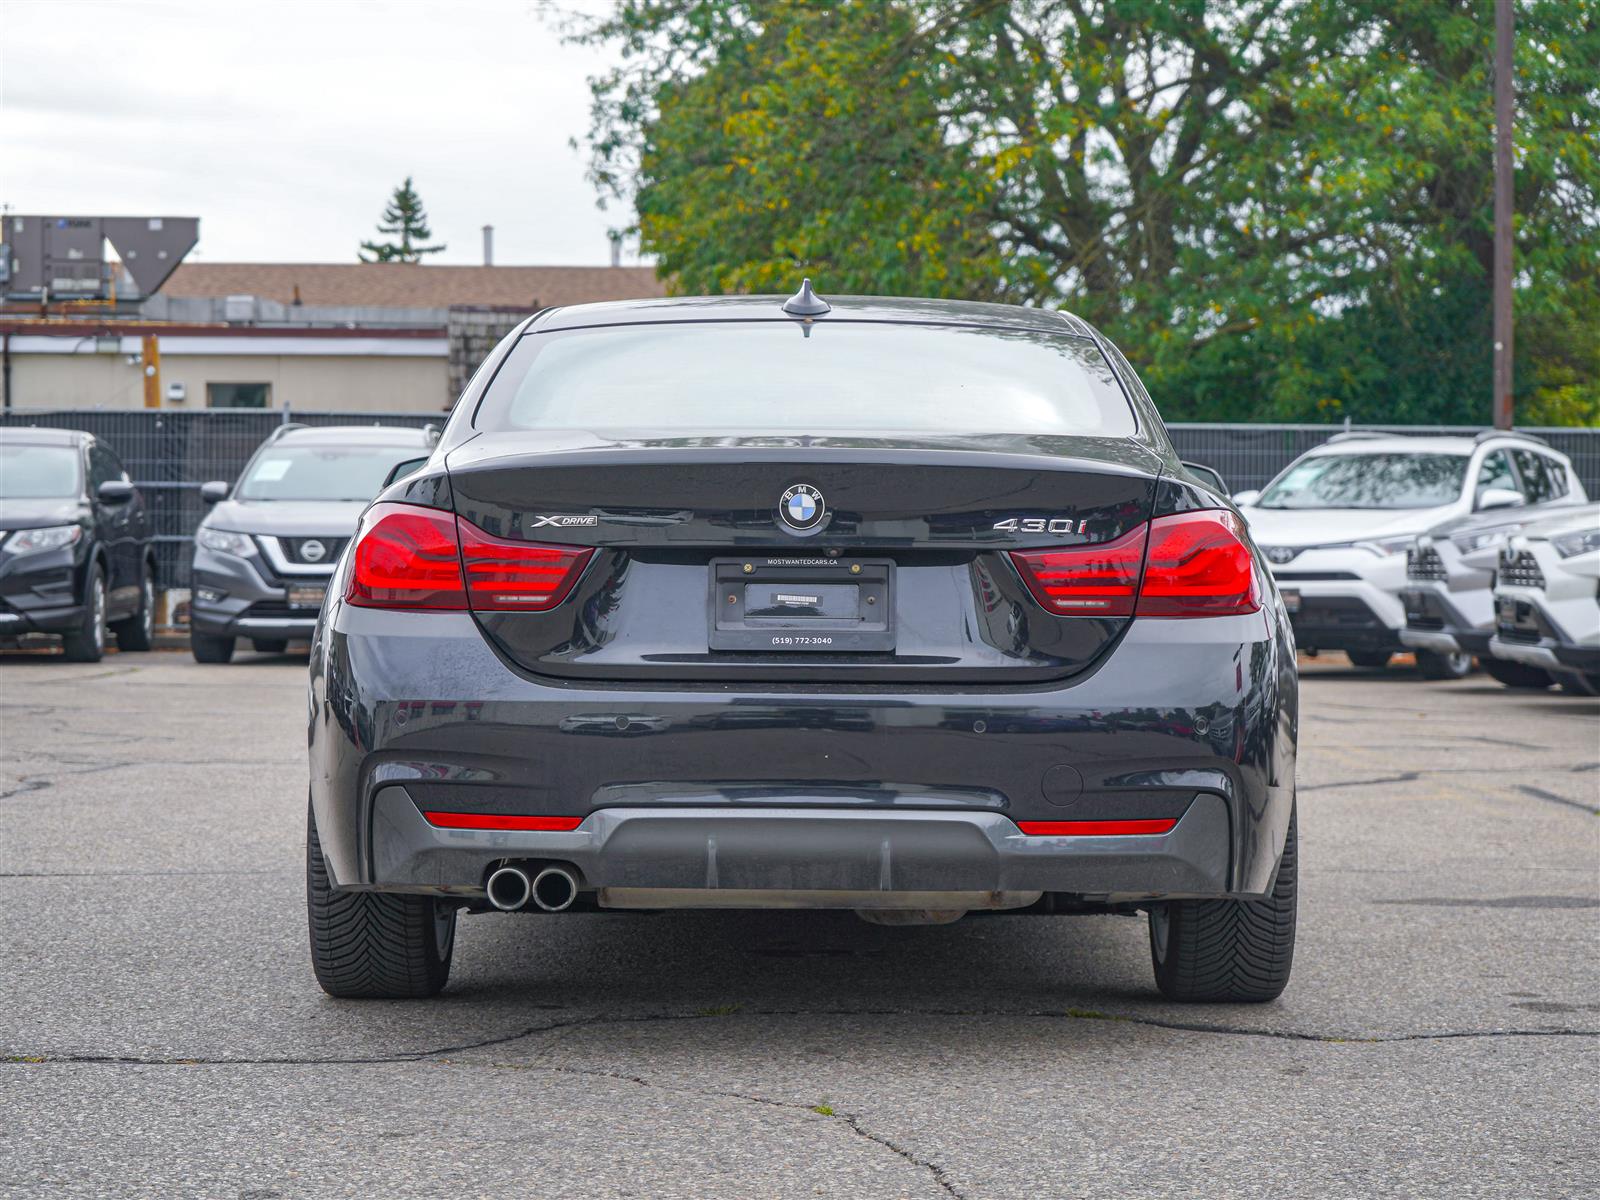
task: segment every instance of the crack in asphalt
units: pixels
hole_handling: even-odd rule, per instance
[[[17,777],[20,786],[8,791],[0,792],[0,801],[20,795],[49,788],[56,784],[58,777],[74,777],[99,773],[118,769],[137,764],[130,761],[119,761],[111,763],[86,766],[82,770],[58,771],[48,774],[42,773]]]
[[[929,1173],[936,1184],[949,1195],[964,1200],[964,1195],[949,1179],[946,1170],[935,1162],[922,1158],[884,1135],[868,1128],[859,1113],[836,1112],[829,1106],[813,1105],[731,1090],[702,1088],[682,1083],[663,1082],[623,1072],[549,1064],[527,1063],[469,1064],[486,1069],[552,1073],[583,1078],[598,1078],[633,1084],[641,1087],[719,1099],[728,1099],[805,1114],[841,1125],[857,1136],[887,1149],[911,1165]]]
[[[1369,779],[1340,781],[1309,785],[1297,784],[1297,792],[1310,792],[1330,789],[1417,781],[1421,777],[1417,771],[1408,771],[1399,775]]]
[[[1600,1030],[1559,1027],[1492,1030],[1444,1030],[1370,1036],[1326,1034],[1306,1031],[1232,1027],[1202,1022],[1190,1022],[1080,1009],[1019,1011],[951,1009],[754,1009],[726,1012],[601,1014],[554,1021],[468,1042],[383,1055],[363,1056],[200,1057],[0,1051],[0,1063],[13,1065],[216,1066],[295,1066],[396,1065],[430,1061],[573,1028],[756,1017],[879,1017],[1014,1018],[1103,1022],[1136,1025],[1173,1031],[1338,1045],[1371,1045],[1497,1038],[1550,1037],[1600,1038]]]
[[[1518,791],[1531,797],[1567,806],[1595,815],[1600,815],[1600,807],[1573,800],[1534,786],[1525,785],[1517,785]]]

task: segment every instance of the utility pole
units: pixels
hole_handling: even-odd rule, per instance
[[[145,334],[142,338],[141,371],[143,382],[143,399],[145,408],[159,408],[161,401],[159,343],[158,336],[154,334]]]
[[[1495,428],[1511,429],[1513,418],[1513,141],[1512,130],[1514,99],[1513,55],[1514,39],[1514,0],[1496,0],[1495,137],[1493,312],[1493,416]]]

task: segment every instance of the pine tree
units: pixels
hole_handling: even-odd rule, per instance
[[[413,187],[412,177],[407,176],[402,186],[396,188],[378,226],[379,233],[398,237],[398,241],[381,242],[365,241],[361,243],[359,258],[365,262],[390,262],[419,263],[424,255],[437,253],[446,249],[445,245],[421,245],[432,236],[422,202]]]

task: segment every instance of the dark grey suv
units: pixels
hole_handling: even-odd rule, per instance
[[[39,633],[60,635],[68,660],[93,663],[101,658],[111,632],[124,652],[152,649],[156,570],[150,525],[143,498],[112,449],[87,432],[30,427],[0,430],[0,640]]]
[[[285,424],[260,446],[233,487],[221,481],[204,484],[201,495],[212,507],[196,532],[191,594],[191,647],[196,660],[207,663],[229,662],[241,637],[261,652],[281,652],[290,640],[310,638],[329,577],[363,509],[401,464],[425,460],[437,438],[436,430],[375,426],[308,427]]]

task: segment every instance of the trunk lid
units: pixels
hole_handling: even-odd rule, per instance
[[[1006,555],[1007,550],[1110,542],[1150,519],[1161,461],[1142,444],[1119,438],[990,435],[951,437],[617,436],[525,431],[480,435],[449,453],[447,464],[457,514],[498,538],[597,548],[577,586],[559,607],[547,612],[479,612],[479,626],[506,657],[525,670],[556,677],[696,683],[742,680],[961,686],[1058,678],[1088,668],[1115,640],[1130,618],[1057,616],[1035,602]]]

